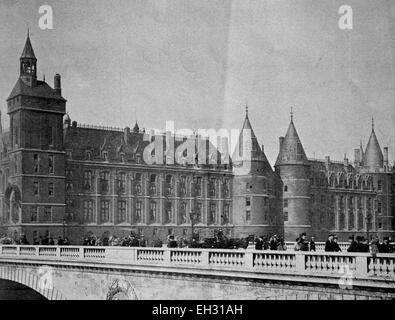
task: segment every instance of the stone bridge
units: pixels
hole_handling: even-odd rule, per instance
[[[6,280],[21,284],[51,300],[78,299],[215,299],[223,300],[238,299],[388,299],[395,299],[395,254],[379,254],[375,256],[363,253],[292,252],[276,251],[200,249],[138,248],[121,247],[27,246],[5,245],[0,247],[0,279]]]

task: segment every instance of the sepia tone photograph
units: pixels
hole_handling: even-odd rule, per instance
[[[155,316],[170,315],[179,318],[203,315],[242,316],[247,311],[241,300],[394,300],[395,292],[395,1],[381,0],[213,0],[0,0],[0,263],[0,300],[158,300],[149,312]],[[208,300],[188,308],[168,301]]]

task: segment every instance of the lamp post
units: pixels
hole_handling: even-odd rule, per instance
[[[194,238],[194,224],[196,217],[196,212],[195,214],[194,210],[192,210],[189,215],[191,223],[192,238]]]
[[[66,234],[65,233],[66,229],[65,231],[66,225],[66,220],[64,217],[62,225],[63,233],[63,239],[65,239]]]

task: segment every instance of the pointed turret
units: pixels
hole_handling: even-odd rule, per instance
[[[135,133],[139,133],[140,129],[138,125],[137,120],[133,129],[134,134]]]
[[[267,161],[262,149],[261,149],[256,136],[252,128],[248,114],[248,106],[246,106],[246,111],[245,118],[240,134],[238,144],[238,148],[235,150],[238,150],[240,156],[246,160],[246,156],[250,157],[250,160],[256,160]]]
[[[291,112],[291,119],[285,138],[280,138],[280,149],[278,157],[275,165],[290,164],[307,164],[308,162],[305,152],[297,132],[293,120],[293,116]]]
[[[311,234],[311,226],[312,222],[309,207],[310,209],[310,166],[293,121],[293,114],[291,110],[291,120],[285,138],[280,136],[280,151],[275,165],[275,169],[282,181],[283,185],[283,200],[284,232],[286,240],[296,239],[303,232]]]
[[[371,169],[384,167],[383,166],[383,161],[384,159],[382,151],[375,133],[374,128],[374,121],[372,118],[372,130],[365,152],[363,158],[363,166]]]
[[[28,31],[27,37],[23,51],[20,58],[23,59],[23,58],[36,59],[34,51],[31,44],[29,32]]]
[[[36,85],[37,75],[37,60],[34,53],[30,39],[29,33],[28,31],[27,37],[24,48],[22,54],[20,58],[20,78],[27,84],[32,87]]]

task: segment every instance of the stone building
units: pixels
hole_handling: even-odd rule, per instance
[[[389,236],[394,237],[395,221],[395,180],[394,167],[389,165],[388,150],[386,146],[383,153],[376,136],[373,123],[370,137],[365,150],[361,147],[354,150],[354,161],[353,166],[345,156],[344,161],[332,161],[328,155],[324,160],[308,159],[298,135],[291,114],[291,121],[285,137],[280,137],[280,150],[275,166],[276,171],[280,176],[283,183],[283,200],[284,230],[286,239],[294,240],[300,233],[305,232],[310,235],[314,235],[317,239],[324,240],[329,233],[336,233],[343,242],[351,235],[361,235],[365,236],[378,235],[382,237]]]
[[[256,138],[247,112],[232,159],[225,161],[226,153],[215,148],[206,138],[196,135],[181,138],[168,133],[156,134],[140,129],[137,122],[132,130],[128,127],[123,129],[79,124],[66,114],[66,101],[62,96],[60,74],[55,75],[53,89],[45,81],[37,80],[37,60],[28,35],[20,60],[20,75],[7,100],[10,130],[0,129],[0,233],[16,234],[25,233],[29,241],[48,232],[55,237],[66,235],[77,245],[89,232],[105,239],[113,234],[120,236],[133,232],[143,234],[150,241],[158,238],[164,240],[168,234],[190,237],[193,231],[203,237],[212,237],[219,228],[230,237],[244,237],[251,235],[285,234],[286,240],[293,240],[303,231],[323,241],[329,232],[337,232],[343,239],[350,234],[367,233],[394,236],[394,172],[388,161],[388,148],[382,152],[373,129],[366,150],[356,149],[354,165],[345,160],[341,162],[331,161],[329,157],[324,160],[309,160],[306,155],[292,119],[285,137],[281,137],[279,154],[273,170]],[[174,161],[178,156],[183,161]]]

